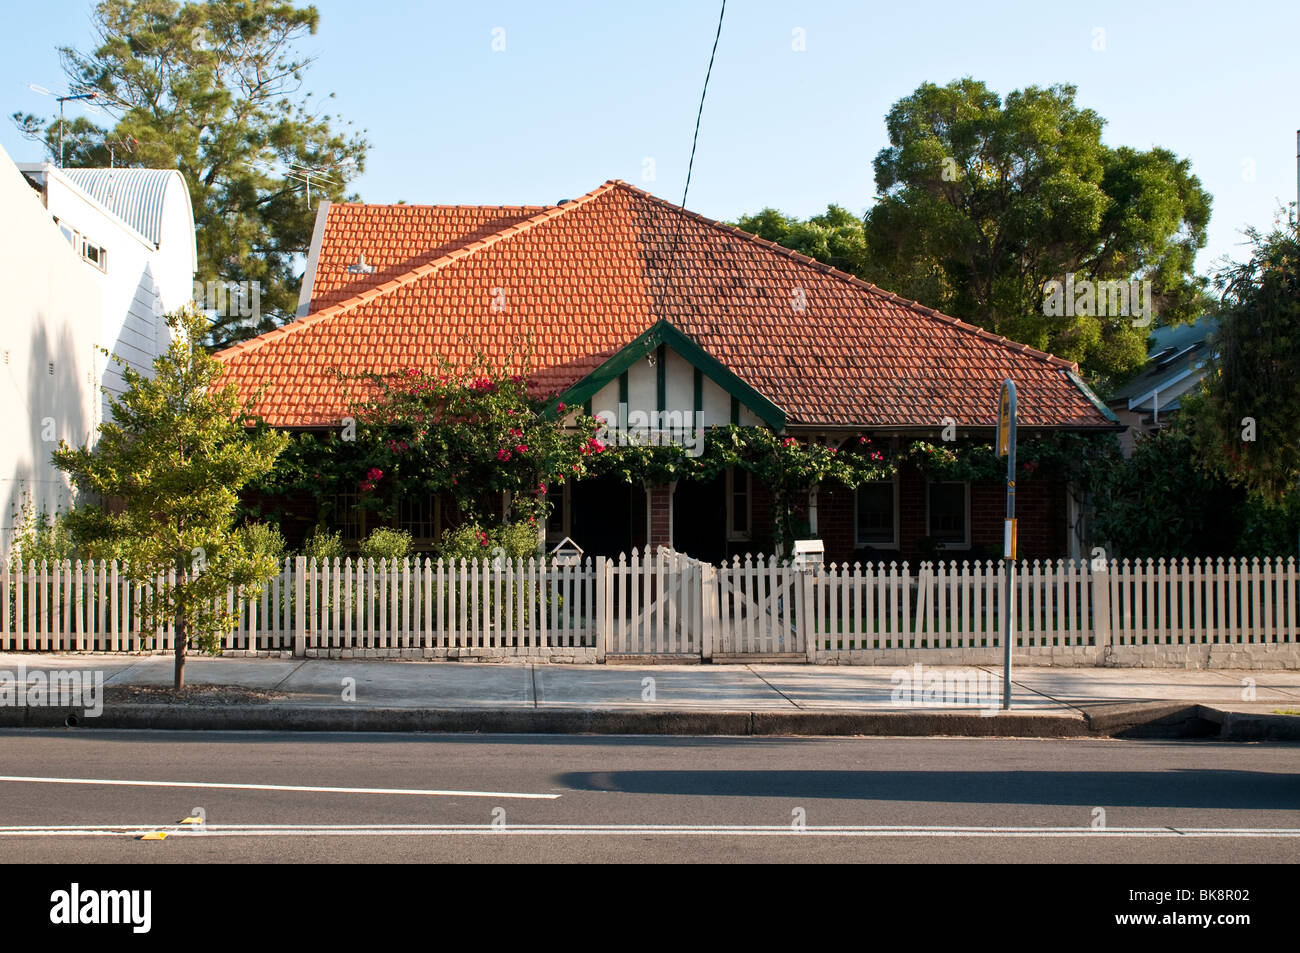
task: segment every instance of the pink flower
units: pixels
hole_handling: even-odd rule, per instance
[[[497,459],[500,461],[508,461],[512,455],[510,451],[504,448],[498,450],[497,455]]]
[[[558,405],[558,411],[563,412],[565,408],[565,404],[561,401]]]
[[[539,495],[545,495],[547,492],[547,485],[544,483],[539,483],[538,488]]]
[[[514,452],[520,455],[525,454],[529,449],[527,445],[520,444],[514,448]]]
[[[367,477],[372,481],[377,481],[383,478],[383,471],[377,468],[372,468],[367,472]]]

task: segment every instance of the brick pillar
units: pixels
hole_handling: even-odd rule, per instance
[[[672,483],[646,487],[648,532],[648,551],[654,553],[662,546],[671,547],[673,543],[672,536],[672,500],[676,481]]]

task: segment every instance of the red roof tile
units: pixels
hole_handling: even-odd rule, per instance
[[[328,210],[309,316],[218,353],[246,396],[268,383],[257,409],[274,426],[302,426],[336,421],[347,412],[347,396],[335,373],[390,372],[413,366],[436,368],[440,359],[463,364],[479,350],[494,356],[511,372],[526,372],[539,392],[559,392],[575,383],[660,319],[666,319],[787,413],[790,424],[877,427],[938,426],[946,415],[962,426],[993,426],[1000,383],[1008,376],[1017,382],[1019,420],[1023,426],[1098,427],[1112,424],[1070,377],[1076,366],[911,302],[792,251],[686,211],[619,181],[613,181],[566,205],[529,208],[333,205]],[[377,268],[372,275],[349,275],[345,268],[361,254]]]

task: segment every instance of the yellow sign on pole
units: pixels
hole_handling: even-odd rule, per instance
[[[1009,389],[1005,387],[1001,390],[998,409],[997,456],[1002,457],[1008,456],[1011,437],[1011,424],[1012,416]]]

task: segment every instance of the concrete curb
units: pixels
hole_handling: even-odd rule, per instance
[[[267,706],[196,706],[191,708],[169,705],[130,704],[107,707],[99,717],[87,718],[81,710],[50,708],[0,708],[0,727],[244,731],[399,732],[697,735],[768,736],[797,735],[822,736],[856,736],[1080,737],[1091,734],[1084,716],[1073,714],[998,713],[990,716],[969,712],[817,712],[552,709],[437,709]]]
[[[1185,703],[1158,702],[1150,703],[1105,703],[1083,707],[1080,713],[997,712],[989,716],[978,711],[909,711],[897,712],[612,710],[606,709],[440,709],[266,706],[194,706],[129,704],[107,707],[99,717],[87,718],[82,709],[0,707],[0,728],[75,728],[218,731],[399,732],[491,734],[617,734],[646,735],[978,737],[1047,738],[1092,737],[1133,738],[1202,738],[1236,742],[1300,741],[1300,717],[1231,712]]]

